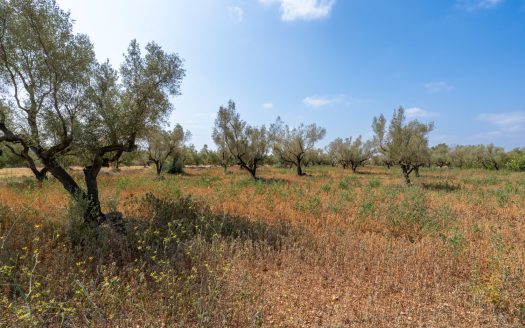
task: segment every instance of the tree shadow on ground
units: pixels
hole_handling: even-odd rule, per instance
[[[226,242],[247,242],[255,247],[266,247],[278,251],[282,249],[285,240],[292,236],[299,236],[300,232],[299,228],[292,227],[288,221],[283,220],[273,224],[238,216],[214,212],[203,202],[187,197],[164,199],[148,194],[141,200],[137,200],[139,217],[125,217],[121,223],[125,232],[118,232],[110,221],[98,227],[90,227],[85,225],[80,217],[72,218],[72,224],[67,232],[73,248],[77,253],[79,257],[95,256],[100,259],[110,259],[119,266],[124,266],[138,259],[149,261],[152,255],[151,250],[155,250],[154,257],[160,259],[178,261],[184,258],[188,247],[193,241],[198,239],[211,243],[215,241]]]
[[[421,184],[422,188],[428,190],[435,191],[439,191],[452,192],[457,191],[461,189],[461,187],[459,184],[455,184],[448,181],[437,181],[439,182],[423,183]]]
[[[390,171],[386,172],[380,171],[379,172],[373,171],[363,171],[357,170],[355,173],[355,174],[360,175],[372,175],[376,176],[377,175],[386,176],[390,175]]]

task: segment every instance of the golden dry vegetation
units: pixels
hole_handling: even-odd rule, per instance
[[[186,175],[156,179],[152,170],[135,168],[116,174],[107,172],[99,178],[106,211],[120,210],[126,219],[126,234],[117,233],[109,226],[93,230],[81,224],[79,205],[72,206],[67,195],[55,180],[40,185],[29,178],[2,175],[0,185],[0,326],[9,326],[211,327],[519,327],[525,324],[525,282],[523,272],[525,261],[525,174],[471,170],[424,170],[413,187],[404,187],[399,170],[374,167],[365,168],[358,174],[332,167],[309,168],[310,177],[295,177],[292,170],[263,167],[260,181],[252,181],[245,172],[235,171],[225,176],[220,168],[189,168]]]

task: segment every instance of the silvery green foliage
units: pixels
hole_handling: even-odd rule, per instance
[[[414,120],[407,123],[404,109],[401,107],[395,111],[387,131],[386,128],[386,120],[382,114],[380,117],[374,117],[372,127],[375,133],[374,142],[377,150],[394,163],[401,167],[406,183],[410,185],[410,173],[430,161],[430,151],[428,145],[428,135],[433,129],[433,124],[424,124]]]
[[[326,130],[314,124],[307,125],[301,124],[297,127],[291,128],[287,125],[278,117],[275,123],[270,126],[270,137],[274,154],[282,163],[296,166],[298,175],[303,175],[302,166],[308,159],[307,158],[314,149],[315,144],[326,136]]]
[[[148,150],[148,159],[156,165],[157,173],[159,175],[163,168],[165,163],[169,157],[174,155],[176,151],[181,152],[185,142],[189,139],[190,133],[184,131],[183,127],[178,123],[171,131],[168,131],[157,128],[150,131],[147,136]]]
[[[447,144],[441,143],[431,148],[431,162],[439,167],[445,167],[450,165],[451,163],[451,152],[450,148]]]
[[[148,43],[143,56],[136,40],[131,42],[119,71],[113,69],[108,62],[100,64],[96,62],[92,44],[87,36],[73,32],[73,25],[68,13],[60,9],[54,0],[0,0],[0,97],[4,114],[10,113],[10,121],[0,112],[0,141],[19,144],[28,149],[63,185],[73,197],[90,199],[99,208],[98,189],[96,179],[101,167],[119,159],[123,152],[135,151],[137,140],[145,137],[148,130],[161,124],[172,109],[168,96],[179,95],[180,85],[185,73],[178,55],[165,53],[156,43]],[[73,154],[84,163],[86,190],[82,189],[61,164],[65,155]]]
[[[247,170],[253,178],[256,178],[256,171],[259,166],[262,165],[268,154],[269,148],[269,135],[265,126],[257,127],[253,127],[249,125],[241,119],[234,102],[230,100],[227,107],[221,106],[218,112],[212,136],[214,140],[220,140],[239,166]]]
[[[373,152],[373,145],[371,141],[363,142],[361,135],[354,140],[351,138],[341,139],[343,138],[338,138],[331,142],[328,147],[328,151],[334,163],[340,165],[344,168],[350,167],[355,172],[359,166],[361,166],[371,159]]]
[[[486,169],[493,169],[498,170],[504,166],[505,162],[508,158],[508,155],[502,147],[497,147],[492,144],[486,145],[473,146],[471,147],[474,157],[480,166]]]

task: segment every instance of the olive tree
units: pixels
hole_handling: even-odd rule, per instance
[[[214,129],[214,132],[212,136],[213,140],[217,147],[216,156],[217,163],[224,169],[224,174],[228,174],[228,168],[235,163],[235,159],[231,152],[229,151],[228,146],[226,142],[226,135],[223,133],[219,133],[218,129],[216,134]]]
[[[341,165],[345,169],[350,167],[354,173],[356,172],[358,167],[363,165],[372,157],[373,151],[372,141],[363,142],[361,135],[353,141],[351,137],[346,139],[338,138],[331,142],[328,147],[329,153],[335,163]]]
[[[384,116],[374,117],[372,127],[375,134],[374,141],[379,151],[389,158],[395,163],[400,166],[407,185],[411,184],[410,175],[413,171],[417,171],[419,168],[430,160],[430,153],[428,145],[428,134],[433,130],[433,124],[424,124],[414,120],[407,123],[404,109],[401,107],[395,111],[389,126],[388,130],[386,130],[386,120]]]
[[[475,157],[478,162],[482,167],[486,169],[490,169],[499,170],[504,164],[508,157],[505,151],[502,147],[497,147],[492,144],[487,145],[482,145],[476,146],[474,151]]]
[[[451,164],[455,167],[459,168],[463,168],[470,165],[473,162],[471,154],[468,146],[457,145],[450,150],[450,158]]]
[[[190,135],[184,131],[183,127],[178,123],[172,131],[166,131],[159,128],[150,131],[147,136],[148,148],[148,159],[155,164],[157,175],[160,175],[165,163],[169,157],[175,155],[176,151],[181,149],[184,143]]]
[[[431,162],[441,168],[445,166],[449,166],[451,162],[451,152],[449,147],[447,144],[441,143],[431,148]]]
[[[144,57],[136,40],[131,42],[119,72],[113,69],[109,63],[100,64],[96,62],[92,44],[86,35],[74,33],[69,14],[60,9],[54,0],[0,0],[0,78],[4,85],[0,94],[4,101],[4,109],[0,115],[0,142],[5,141],[28,147],[32,153],[61,184],[73,198],[86,204],[85,221],[97,225],[107,219],[101,210],[97,180],[101,168],[115,161],[125,152],[135,151],[137,139],[145,137],[146,131],[160,124],[172,109],[168,96],[179,94],[180,84],[184,75],[181,59],[175,54],[167,54],[156,43],[148,43]],[[72,151],[82,159],[85,188],[61,165],[61,158]],[[5,111],[13,113],[11,121],[6,119]]]
[[[297,176],[303,176],[304,174],[302,168],[305,159],[310,153],[314,149],[315,143],[324,138],[326,131],[325,129],[314,124],[307,125],[301,124],[297,127],[291,128],[287,125],[278,117],[275,123],[270,126],[270,133],[273,151],[277,158],[282,162],[297,167]]]
[[[269,148],[269,135],[267,130],[264,125],[260,127],[253,127],[249,125],[241,119],[234,102],[230,100],[227,107],[221,106],[218,112],[212,136],[214,140],[219,138],[223,140],[225,147],[241,168],[247,170],[254,179],[257,179],[256,173],[257,169],[263,162],[267,156]]]

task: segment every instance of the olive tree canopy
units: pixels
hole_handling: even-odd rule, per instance
[[[433,130],[433,124],[424,124],[414,120],[407,123],[404,109],[401,107],[395,111],[387,132],[386,127],[386,120],[383,115],[378,117],[374,117],[372,127],[375,133],[374,141],[378,150],[395,163],[401,167],[406,184],[410,184],[410,173],[417,169],[430,160],[430,151],[428,145],[428,134]]]
[[[326,131],[325,129],[314,124],[307,125],[301,124],[297,127],[291,128],[287,125],[278,117],[275,123],[270,126],[270,134],[273,147],[273,151],[277,158],[283,162],[297,167],[297,175],[301,176],[304,175],[302,168],[305,158],[314,148],[316,142],[324,138]]]
[[[147,136],[148,148],[148,159],[155,164],[157,175],[160,175],[167,159],[171,156],[173,156],[176,151],[182,149],[184,142],[188,140],[191,134],[189,132],[185,132],[183,128],[180,124],[177,124],[172,131],[167,131],[157,128],[150,131]]]
[[[260,127],[253,127],[249,125],[241,119],[234,102],[230,100],[227,107],[221,106],[218,112],[212,136],[214,140],[223,140],[225,146],[240,167],[247,170],[255,180],[257,168],[263,163],[267,156],[269,148],[269,143],[268,132],[264,125]]]
[[[228,167],[235,163],[235,159],[229,150],[226,141],[226,135],[222,133],[215,133],[215,129],[212,136],[215,144],[216,144],[217,148],[215,159],[218,164],[224,169],[224,174],[228,173]]]
[[[372,157],[373,149],[372,141],[363,142],[361,136],[357,137],[353,142],[351,137],[346,139],[338,138],[331,142],[328,147],[329,153],[335,163],[341,165],[345,169],[351,166],[352,171],[356,173],[357,168],[367,162]]]
[[[439,167],[449,166],[451,162],[451,153],[450,148],[447,144],[441,143],[431,148],[431,162]]]
[[[491,143],[492,144],[486,145],[481,145],[472,147],[474,155],[477,161],[482,167],[486,169],[490,169],[499,170],[504,164],[508,157],[507,153],[505,151],[502,147],[498,147]]]
[[[114,70],[109,63],[98,64],[90,41],[87,36],[73,33],[73,26],[69,14],[59,8],[54,0],[0,0],[0,79],[3,85],[0,89],[3,109],[0,116],[0,141],[19,144],[30,149],[33,154],[76,200],[87,201],[86,221],[100,223],[106,216],[101,212],[98,192],[97,177],[102,167],[118,159],[123,153],[135,150],[137,140],[143,137],[148,129],[159,124],[172,109],[168,96],[179,94],[180,84],[185,73],[179,55],[166,53],[155,43],[148,43],[144,56],[136,40],[131,42],[119,71]],[[85,188],[81,187],[60,163],[60,157],[73,151],[84,163]],[[11,118],[7,120],[7,111]]]

